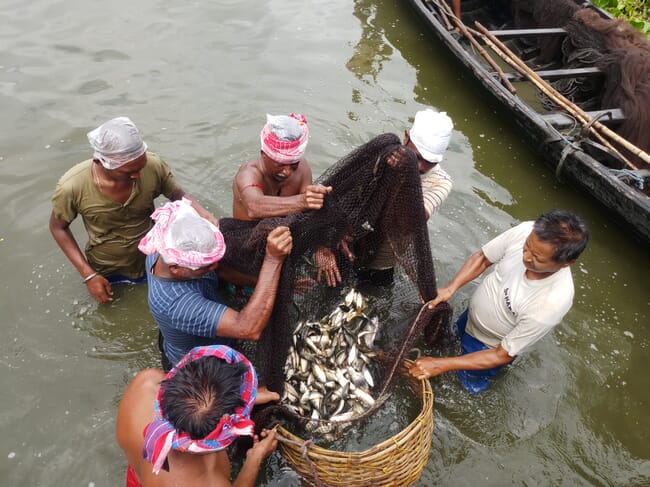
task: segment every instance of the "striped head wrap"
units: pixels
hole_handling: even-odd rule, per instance
[[[303,115],[299,114],[290,113],[289,116],[282,115],[276,116],[267,114],[267,122],[261,131],[260,135],[262,151],[275,161],[282,164],[292,164],[298,162],[302,157],[304,153],[308,142],[309,132],[306,119]]]
[[[202,218],[191,205],[190,199],[185,198],[176,201],[167,203],[154,211],[151,217],[156,223],[140,242],[138,246],[139,250],[148,255],[158,252],[166,264],[174,264],[194,270],[204,267],[219,261],[225,253],[226,247],[223,236],[217,227],[207,220]]]
[[[154,408],[154,420],[145,427],[144,432],[143,458],[153,464],[153,473],[158,474],[162,468],[168,470],[166,462],[170,450],[193,453],[200,453],[220,451],[227,447],[239,436],[253,436],[254,422],[249,418],[257,392],[257,376],[252,366],[246,357],[235,350],[224,345],[194,347],[164,378],[169,379],[188,362],[211,356],[219,358],[229,363],[243,362],[248,369],[243,376],[240,393],[245,406],[236,408],[234,413],[224,415],[211,433],[204,438],[195,440],[190,437],[188,433],[177,431],[174,426],[166,419],[161,407],[164,385],[160,386]]]

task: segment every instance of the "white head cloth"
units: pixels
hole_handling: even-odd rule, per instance
[[[118,168],[136,159],[146,152],[147,146],[142,139],[136,126],[128,117],[117,117],[105,123],[87,134],[88,140],[94,151],[93,157],[101,162],[104,167],[109,170]]]
[[[437,112],[430,108],[416,112],[413,125],[409,133],[409,137],[425,160],[432,163],[437,163],[441,162],[449,144],[453,129],[453,123],[450,117],[444,112]]]

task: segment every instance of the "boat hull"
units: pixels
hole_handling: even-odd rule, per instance
[[[515,94],[511,93],[489,69],[487,65],[468,51],[461,42],[460,34],[450,32],[434,6],[435,2],[426,2],[422,0],[409,0],[410,4],[425,23],[461,64],[470,72],[501,107],[511,114],[530,145],[537,150],[560,181],[565,182],[587,194],[602,205],[614,218],[616,222],[624,227],[632,234],[646,243],[650,243],[650,197],[641,191],[630,186],[616,176],[614,172],[552,126],[537,112]]]

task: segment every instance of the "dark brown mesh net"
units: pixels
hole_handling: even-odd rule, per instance
[[[429,342],[433,343],[450,318],[450,309],[446,303],[433,310],[424,310],[418,314],[423,302],[436,296],[436,283],[416,157],[409,149],[394,168],[387,164],[387,157],[402,145],[395,134],[383,134],[373,139],[340,160],[326,171],[317,182],[333,188],[321,210],[294,214],[286,217],[265,219],[258,222],[248,222],[232,219],[221,219],[220,225],[228,246],[222,262],[244,273],[257,274],[262,264],[267,233],[278,225],[289,226],[293,239],[293,250],[284,263],[272,316],[258,344],[255,362],[261,381],[271,390],[282,393],[284,386],[284,367],[296,324],[301,320],[319,319],[330,312],[348,290],[356,286],[368,298],[369,306],[380,321],[378,343],[387,360],[386,374],[376,389],[383,390],[392,377],[393,366],[409,349],[424,327]],[[375,286],[358,283],[357,270],[372,261],[382,241],[389,242],[395,261],[395,276],[391,286]],[[314,264],[314,254],[319,247],[326,247],[335,254],[343,282],[334,289],[316,281],[317,270]],[[347,238],[356,257],[352,263],[341,250],[340,243]]]
[[[573,0],[517,0],[512,2],[514,24],[518,28],[545,27],[564,27],[568,33],[566,37],[542,37],[536,41],[539,51],[534,63],[541,65],[556,63],[565,68],[599,67],[605,75],[600,77],[566,78],[551,83],[554,88],[578,106],[587,111],[597,109],[620,108],[626,117],[616,129],[617,133],[645,152],[650,151],[650,139],[647,135],[650,125],[650,45],[646,37],[623,19],[606,19],[590,8],[582,8]],[[627,158],[640,168],[648,168],[648,163],[625,149],[619,149]],[[542,93],[540,98],[543,105],[550,110],[556,109],[555,105]]]

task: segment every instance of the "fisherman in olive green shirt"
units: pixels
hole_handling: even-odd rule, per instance
[[[145,257],[137,248],[139,242],[152,226],[151,214],[154,210],[154,199],[162,194],[172,201],[187,197],[200,215],[218,225],[218,221],[197,202],[187,195],[177,183],[168,165],[156,155],[147,151],[147,147],[133,122],[125,117],[117,117],[88,133],[88,139],[94,150],[93,158],[80,163],[67,171],[59,181],[52,198],[52,210],[49,226],[54,239],[67,257],[79,272],[91,296],[100,303],[112,301],[111,282],[136,282],[145,278]],[[80,214],[89,237],[83,254],[68,225]]]

